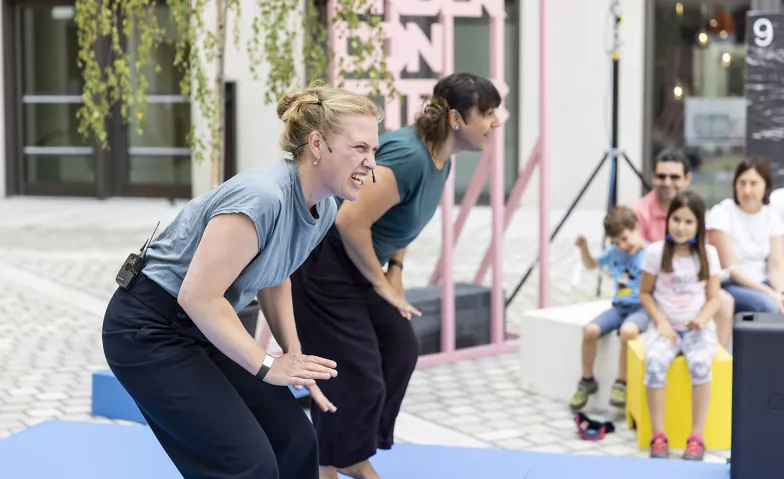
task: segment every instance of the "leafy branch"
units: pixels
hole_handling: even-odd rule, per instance
[[[265,104],[274,103],[304,75],[327,82],[327,73],[336,56],[328,44],[326,22],[320,15],[315,0],[305,0],[304,12],[299,0],[256,0],[251,32],[240,32],[239,21],[243,14],[239,0],[132,0],[75,0],[75,18],[78,28],[78,63],[84,79],[83,104],[77,113],[80,134],[93,137],[102,148],[109,149],[106,122],[116,107],[124,122],[131,123],[137,134],[142,135],[151,78],[161,70],[154,53],[163,45],[174,46],[174,68],[181,73],[180,93],[194,103],[207,134],[197,134],[195,121],[187,137],[194,157],[199,162],[208,151],[214,163],[223,163],[223,63],[228,42],[239,50],[244,46],[249,58],[250,70],[257,80],[266,69],[265,88]],[[368,79],[371,84],[371,96],[395,95],[394,76],[388,71],[382,15],[371,11],[371,0],[336,0],[331,26],[346,25],[335,41],[348,41],[353,63],[336,65],[339,87],[347,79]],[[216,24],[208,26],[204,20],[208,8],[217,8]],[[226,40],[228,19],[234,19],[230,42]],[[302,66],[295,63],[297,58],[303,58]],[[295,54],[299,47],[302,55]]]

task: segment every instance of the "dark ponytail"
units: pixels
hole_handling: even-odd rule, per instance
[[[451,129],[449,119],[449,105],[445,99],[438,97],[434,97],[429,101],[421,115],[416,120],[417,135],[431,150],[431,154],[434,156],[439,152],[449,135]]]
[[[477,108],[478,113],[484,115],[499,106],[501,102],[500,94],[489,79],[468,73],[456,73],[439,80],[434,89],[433,94],[421,115],[415,121],[418,136],[430,149],[432,156],[436,155],[441,151],[451,132],[449,116],[451,110],[456,110],[467,124],[470,120],[470,111],[473,107]]]

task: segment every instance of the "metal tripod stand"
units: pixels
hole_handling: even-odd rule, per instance
[[[611,166],[610,179],[610,188],[607,206],[607,212],[617,205],[618,187],[617,175],[618,167],[618,157],[622,158],[640,180],[643,185],[649,190],[650,186],[641,172],[633,164],[624,151],[620,150],[618,146],[618,112],[620,49],[619,28],[622,18],[618,0],[613,0],[611,7],[611,13],[614,20],[613,27],[613,44],[610,53],[613,64],[612,79],[612,124],[610,148],[604,155],[563,216],[549,238],[551,243],[576,207],[608,159],[610,159]],[[539,259],[538,254],[537,256],[506,301],[507,309],[521,288],[531,275]],[[597,297],[600,293],[601,287],[601,275],[599,275],[597,290]],[[602,244],[606,244],[606,235]]]

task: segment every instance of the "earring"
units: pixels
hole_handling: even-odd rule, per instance
[[[317,165],[318,161],[320,161],[320,157],[316,159],[316,161],[312,164]]]
[[[459,129],[459,125],[455,125],[454,128],[455,131],[458,131]]]

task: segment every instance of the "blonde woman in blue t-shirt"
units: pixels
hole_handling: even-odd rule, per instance
[[[314,383],[337,376],[335,361],[302,354],[294,321],[289,276],[305,259],[333,223],[337,210],[333,195],[354,201],[375,167],[373,152],[377,148],[379,112],[370,100],[341,89],[319,87],[288,93],[278,104],[278,115],[285,124],[280,146],[293,154],[293,159],[240,173],[210,192],[192,200],[150,245],[145,267],[130,285],[118,289],[110,301],[103,323],[103,347],[111,369],[139,407],[160,444],[185,478],[312,479],[318,478],[318,450],[312,426],[286,385],[307,386],[316,405],[328,413],[336,409]],[[257,294],[265,317],[284,354],[274,360],[244,328],[237,315]]]

